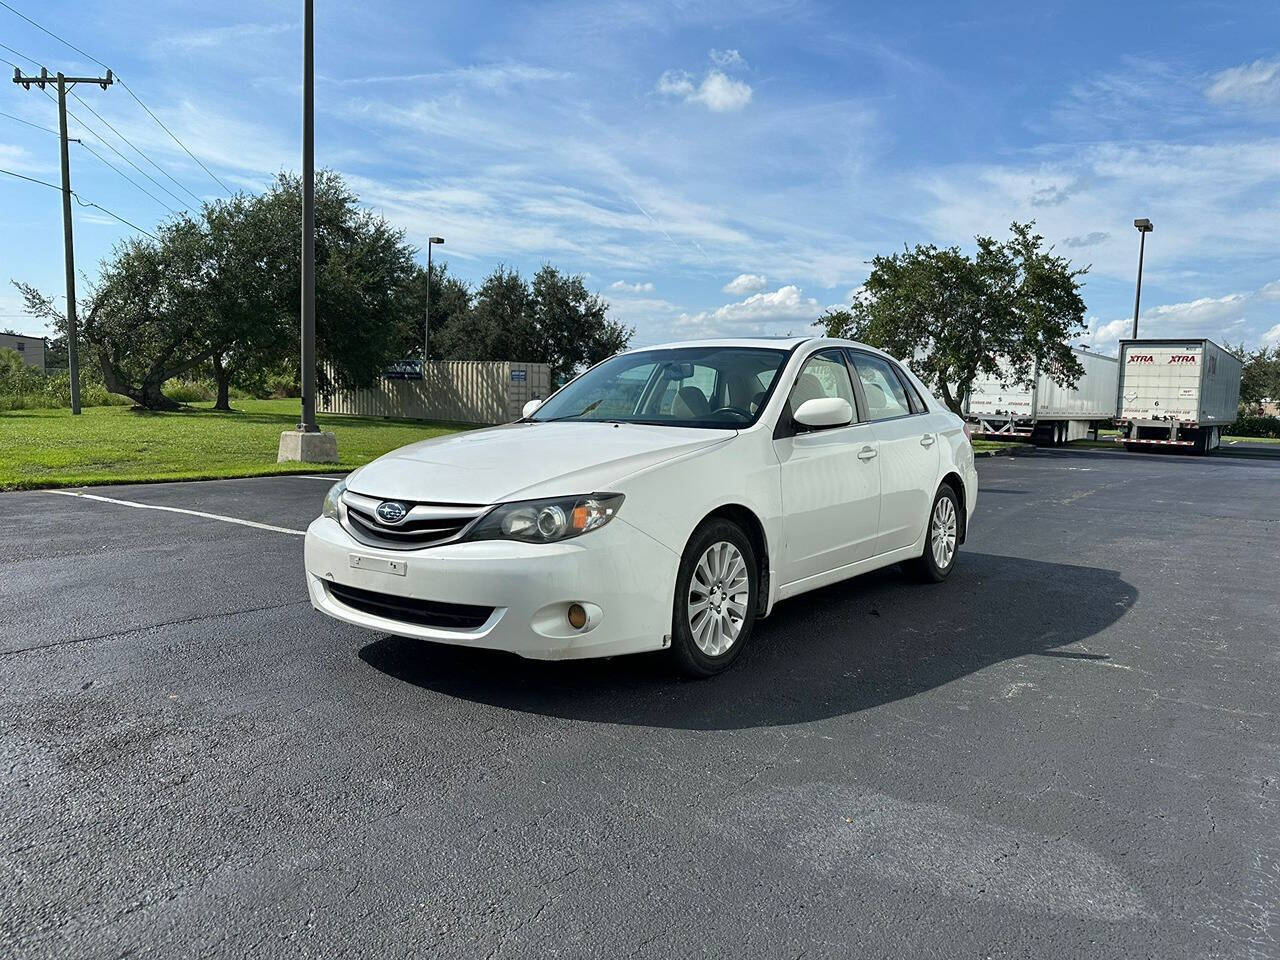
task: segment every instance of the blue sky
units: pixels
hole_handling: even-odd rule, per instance
[[[711,334],[804,332],[821,309],[845,302],[866,275],[869,257],[918,242],[970,245],[975,233],[1003,234],[1010,219],[1034,219],[1059,251],[1092,268],[1086,287],[1091,343],[1110,350],[1131,319],[1137,240],[1133,217],[1152,218],[1143,288],[1143,333],[1280,343],[1280,5],[1248,3],[656,3],[319,3],[317,7],[317,157],[346,175],[365,201],[405,229],[413,242],[441,233],[452,271],[476,281],[501,261],[530,273],[544,260],[586,275],[643,343]],[[234,188],[259,189],[277,170],[299,168],[300,3],[8,2],[111,66],[219,178]],[[60,206],[55,191],[0,175],[0,276],[62,289]],[[196,196],[217,197],[222,190],[118,87],[76,92]],[[168,212],[73,143],[73,187],[83,196],[144,227]],[[0,116],[0,167],[50,181],[59,179],[56,137]],[[0,7],[0,43],[64,72],[100,72],[95,65]],[[89,273],[128,228],[90,208],[76,208],[77,263]],[[0,111],[56,128],[51,101],[6,82]],[[40,333],[8,286],[0,292],[0,325]],[[71,100],[72,108],[186,203],[190,198]],[[171,207],[179,205],[74,123],[71,130]],[[3,48],[0,57],[33,66]]]

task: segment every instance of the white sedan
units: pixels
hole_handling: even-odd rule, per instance
[[[683,671],[705,677],[728,667],[749,640],[756,618],[767,616],[779,600],[902,561],[924,581],[941,581],[950,573],[976,503],[977,479],[966,426],[902,365],[878,350],[845,340],[796,338],[701,341],[634,350],[597,364],[540,404],[532,400],[518,422],[415,443],[361,467],[331,489],[304,542],[310,601],[329,616],[376,631],[437,642],[499,649],[538,659],[597,657],[669,649]]]

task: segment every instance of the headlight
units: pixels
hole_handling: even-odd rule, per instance
[[[518,502],[500,505],[481,518],[467,535],[466,540],[506,539],[537,543],[548,543],[572,538],[603,526],[615,516],[624,499],[623,494],[590,494],[585,496]]]
[[[331,487],[324,498],[322,509],[322,516],[328,518],[338,519],[338,505],[342,494],[348,487],[345,479],[338,482]]]

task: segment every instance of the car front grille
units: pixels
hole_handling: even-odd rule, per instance
[[[406,550],[435,546],[455,541],[482,515],[489,510],[489,506],[429,503],[397,502],[409,509],[403,520],[394,524],[385,523],[379,519],[376,512],[381,500],[347,491],[341,497],[340,522],[354,538],[365,544],[384,548]]]
[[[494,611],[493,607],[416,599],[386,594],[327,581],[325,586],[334,598],[344,605],[361,612],[399,622],[431,627],[451,629],[475,629],[488,621]]]

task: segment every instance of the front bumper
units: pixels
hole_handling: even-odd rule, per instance
[[[358,543],[334,520],[320,517],[309,526],[305,540],[305,565],[310,600],[316,609],[339,620],[379,632],[451,644],[503,650],[536,659],[564,659],[609,656],[663,648],[671,628],[672,602],[679,557],[619,517],[602,529],[559,544],[540,545],[500,540],[450,544],[413,551],[385,550]],[[493,608],[484,623],[474,627],[425,626],[376,615],[342,603],[326,585],[335,583],[392,596]],[[351,556],[402,563],[405,575],[351,567]],[[574,630],[564,616],[570,603],[584,604],[591,616],[585,629]]]

